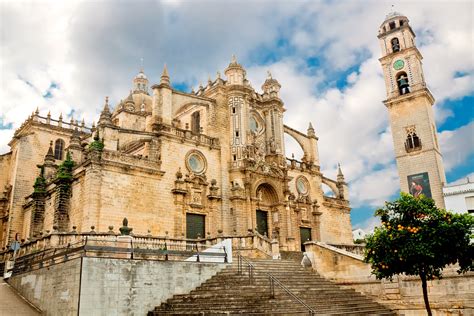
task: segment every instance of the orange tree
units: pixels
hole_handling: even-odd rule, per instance
[[[394,275],[402,274],[419,276],[422,283],[422,288],[425,305],[428,314],[432,316],[427,293],[427,280],[441,277],[442,270],[448,265],[458,263],[459,267],[458,274],[474,270],[473,262],[474,246],[471,239],[474,228],[474,220],[471,214],[454,214],[436,207],[433,200],[424,196],[414,197],[408,194],[402,193],[399,199],[392,202],[386,202],[383,208],[376,210],[375,215],[381,218],[382,227],[377,227],[372,235],[368,236],[366,240],[365,261],[371,264],[373,274],[379,279],[386,278],[391,280]]]

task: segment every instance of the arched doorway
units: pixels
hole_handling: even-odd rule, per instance
[[[278,195],[275,190],[271,185],[267,183],[263,183],[258,186],[256,192],[257,202],[257,206],[255,216],[256,222],[256,229],[258,233],[265,236],[269,236],[270,228],[270,213],[279,200]]]

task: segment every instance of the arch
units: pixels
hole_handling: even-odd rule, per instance
[[[325,196],[328,196],[336,198],[339,197],[339,188],[338,190],[337,185],[334,181],[323,177],[322,180],[321,189],[322,189]],[[326,191],[325,189],[326,187]]]
[[[201,117],[199,109],[191,114],[191,132],[194,134],[200,134],[201,132]]]
[[[391,42],[392,52],[399,52],[400,50],[400,43],[398,38],[397,37],[393,37],[395,38],[392,38],[390,42]]]
[[[295,158],[299,160],[303,157],[304,153],[303,149],[300,143],[293,137],[287,133],[284,133],[285,148],[288,157],[292,157],[292,154],[294,154]]]
[[[407,133],[407,137],[405,143],[405,147],[407,152],[411,152],[412,151],[421,149],[421,141],[417,134],[415,133],[417,132],[413,129]]]
[[[409,85],[408,77],[406,73],[406,72],[401,71],[403,72],[399,72],[396,77],[397,86],[399,90],[399,94],[402,95],[406,94],[410,92]]]
[[[296,130],[291,128],[286,125],[284,125],[284,132],[296,140],[297,143],[299,144],[303,151],[303,159],[302,160],[309,162],[315,162],[317,157],[316,158],[313,154],[311,143],[311,139],[310,139],[304,134]]]
[[[197,110],[201,108],[208,109],[210,104],[209,103],[201,102],[187,102],[179,107],[175,112],[174,115],[175,117],[179,117],[184,114],[195,109],[197,109]]]
[[[54,156],[56,160],[61,160],[63,159],[63,155],[65,144],[64,140],[60,139],[58,139],[55,141],[55,145]]]
[[[277,192],[272,185],[266,182],[259,184],[256,188],[255,192],[255,196],[259,199],[259,204],[267,206],[271,206],[279,203],[279,196]]]
[[[130,141],[120,146],[119,150],[123,152],[124,153],[131,153],[142,147],[143,147],[146,142],[150,142],[152,140],[149,138],[141,138],[139,139]]]

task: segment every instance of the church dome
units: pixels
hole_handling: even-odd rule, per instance
[[[141,71],[136,75],[134,79],[141,79],[148,80],[146,75],[144,74],[143,70],[139,70]]]
[[[405,17],[405,15],[399,12],[395,11],[392,11],[390,12],[386,15],[385,20],[386,21],[395,17]]]
[[[393,30],[398,29],[406,25],[408,25],[409,20],[408,19],[405,15],[399,12],[395,11],[390,11],[386,16],[384,21],[381,25],[379,29],[379,33],[380,37],[383,34],[391,32]]]

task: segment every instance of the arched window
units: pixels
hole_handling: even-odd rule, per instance
[[[198,110],[191,115],[191,132],[194,134],[200,134],[201,129],[200,122],[200,113]]]
[[[400,51],[400,44],[398,38],[397,39],[396,37],[391,40],[392,50],[392,52],[396,52]]]
[[[55,141],[55,145],[54,156],[56,160],[62,160],[63,158],[64,145],[64,141],[62,139],[58,139]]]
[[[421,141],[419,137],[417,135],[414,129],[410,131],[409,131],[407,135],[407,138],[405,142],[405,147],[407,152],[411,152],[412,151],[421,149]]]
[[[401,73],[397,75],[397,84],[399,91],[400,95],[402,95],[406,94],[410,92],[408,78],[407,74],[405,72],[401,72]]]

